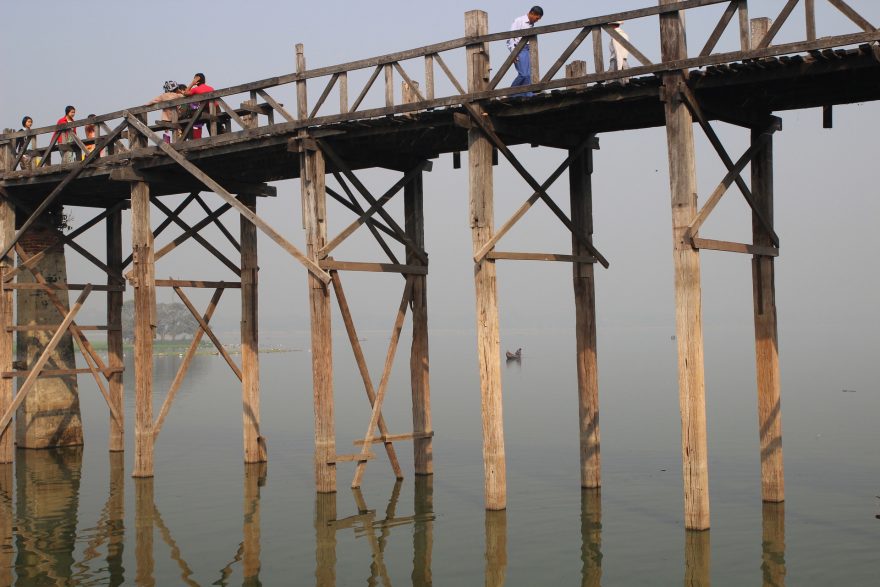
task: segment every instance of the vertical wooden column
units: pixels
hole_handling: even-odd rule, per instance
[[[594,263],[574,263],[573,264],[573,282],[575,303],[576,355],[578,386],[580,438],[581,487],[586,488],[597,488],[601,486],[601,468],[597,348],[595,300]],[[593,169],[592,148],[588,148],[572,159],[569,169],[570,197],[572,223],[577,234],[585,241],[592,242],[593,227],[592,212],[592,191],[591,176]],[[576,61],[566,67],[566,77],[577,77],[586,75],[586,62]],[[572,235],[572,251],[574,256],[590,256],[590,252],[582,245],[580,240]]]
[[[241,327],[243,428],[244,463],[263,462],[267,460],[266,450],[260,434],[260,393],[258,315],[258,276],[257,227],[242,216],[240,222],[241,270],[241,302],[242,306]],[[241,194],[238,199],[253,212],[256,212],[256,196],[252,194]]]
[[[135,308],[134,343],[135,395],[135,444],[134,477],[152,477],[154,473],[153,451],[154,453],[152,391],[153,381],[153,341],[155,330],[155,312],[156,298],[153,236],[150,221],[150,191],[148,183],[139,181],[131,183],[131,200],[134,304]],[[144,146],[146,142],[139,134],[132,132],[132,148]]]
[[[410,361],[414,442],[414,469],[416,475],[433,475],[433,462],[432,437],[419,436],[432,432],[430,401],[427,279],[427,275],[412,275],[412,315],[413,329]],[[423,250],[425,241],[424,234],[423,175],[419,172],[404,189],[405,223],[406,233],[415,245]],[[417,257],[408,250],[406,264],[419,264]]]
[[[0,369],[12,371],[13,353],[13,332],[8,332],[7,327],[13,326],[13,290],[2,287],[4,274],[14,268],[14,252],[10,252],[6,258],[0,260]],[[5,249],[8,243],[14,239],[15,231],[15,209],[11,201],[2,197],[0,201],[0,245]],[[13,462],[14,444],[13,426],[9,425],[5,431],[0,431],[0,463],[9,463]],[[13,402],[14,378],[0,378],[0,414],[4,414]],[[10,171],[14,162],[12,144],[0,145],[0,170]],[[4,129],[10,133],[12,129]]]
[[[709,529],[710,520],[708,466],[706,431],[705,394],[701,307],[700,264],[699,251],[683,240],[683,233],[697,214],[697,193],[693,128],[693,120],[686,106],[681,100],[679,87],[684,81],[680,71],[663,75],[665,110],[670,178],[672,212],[676,310],[676,335],[678,346],[679,395],[681,417],[685,523],[686,529],[699,530]],[[662,61],[682,59],[687,57],[683,16],[675,12],[660,16]],[[661,5],[673,3],[675,0],[660,0]]]
[[[774,257],[755,255],[752,261],[753,290],[760,449],[762,480],[762,500],[768,502],[784,502],[784,471],[783,462],[777,320],[775,297]],[[773,158],[772,137],[766,137],[767,141],[763,149],[757,153],[751,164],[752,179],[751,184],[753,196],[757,205],[772,227],[773,221]],[[757,217],[753,215],[753,242],[757,245],[772,245],[771,235],[763,226]],[[752,130],[752,143],[761,139],[761,131]]]
[[[481,382],[481,404],[482,420],[485,506],[490,510],[506,509],[506,469],[503,428],[502,387],[500,368],[500,344],[495,261],[485,258],[474,267],[476,307],[477,348]],[[473,250],[478,251],[494,234],[492,145],[477,127],[469,130],[469,197]],[[467,45],[468,92],[476,92],[486,89],[489,77],[489,62],[488,43]],[[488,34],[488,17],[486,12],[475,10],[465,13],[465,35],[469,37]],[[482,112],[482,107],[475,105],[477,111]]]
[[[123,291],[107,291],[107,330],[108,368],[119,370],[111,375],[108,383],[110,398],[117,413],[124,419],[123,346],[122,323]],[[106,218],[106,250],[107,265],[110,271],[107,282],[109,286],[124,286],[123,267],[122,219],[122,211],[118,210]],[[115,451],[124,451],[124,422],[118,422],[110,415],[108,450]]]
[[[315,449],[314,458],[317,492],[323,493],[336,491],[335,437],[330,287],[309,273],[308,278],[311,325]],[[326,212],[325,167],[323,153],[307,147],[302,140],[303,146],[300,153],[300,179],[304,229],[306,233],[307,257],[318,263],[317,252],[325,245],[327,237]],[[298,119],[302,120],[308,117],[308,108],[305,80],[299,80],[297,86]],[[305,71],[305,60],[302,44],[297,44],[296,49],[296,65],[298,74]]]

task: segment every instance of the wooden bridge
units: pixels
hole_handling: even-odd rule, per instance
[[[65,124],[0,135],[0,283],[0,367],[0,463],[13,460],[10,420],[39,377],[60,374],[45,367],[62,334],[72,332],[89,368],[81,370],[95,378],[111,412],[111,452],[123,449],[121,306],[123,291],[133,288],[135,305],[135,477],[153,476],[153,446],[201,337],[208,336],[242,383],[245,462],[261,462],[268,458],[260,432],[256,230],[262,231],[305,268],[310,289],[315,423],[316,491],[335,492],[338,462],[356,462],[353,486],[358,487],[373,445],[382,443],[397,478],[402,476],[394,445],[400,440],[413,440],[416,475],[433,474],[428,369],[427,288],[428,259],[423,232],[423,184],[434,157],[467,150],[482,402],[486,508],[507,507],[495,266],[497,260],[546,260],[572,263],[576,313],[582,486],[601,486],[593,267],[610,265],[593,233],[590,177],[598,133],[666,126],[669,151],[686,527],[709,528],[708,482],[700,286],[700,249],[752,254],[763,500],[784,501],[773,262],[780,248],[773,224],[772,136],[782,128],[775,111],[821,107],[830,126],[833,105],[880,99],[880,30],[843,0],[787,0],[780,14],[755,14],[761,3],[744,0],[660,0],[658,6],[531,29],[510,53],[499,46],[522,32],[489,33],[485,12],[467,12],[463,38],[335,66],[307,69],[302,45],[297,45],[297,72],[151,106],[140,106]],[[381,377],[375,385],[361,350],[340,277],[344,271],[389,272],[404,276],[403,291]],[[334,420],[330,309],[335,294],[372,409],[365,436],[354,454],[337,454]],[[58,231],[47,251],[71,246],[107,274],[106,284],[49,283],[37,269],[42,253],[27,255],[18,239],[59,206],[95,207],[99,214],[68,234]],[[199,322],[199,329],[157,417],[151,406],[156,290],[171,286]],[[13,367],[13,335],[30,327],[12,324],[13,292],[27,288],[44,290],[62,318],[34,364]],[[572,249],[563,253],[511,252],[498,248],[503,235],[540,199],[572,234]],[[412,433],[392,434],[382,418],[382,406],[407,310],[412,311]],[[267,181],[300,178],[306,245],[302,251],[258,214],[258,199],[276,192]],[[156,280],[153,264],[189,239],[198,242],[235,275],[230,281]],[[733,184],[752,210],[753,242],[737,244],[701,236],[701,225]],[[531,194],[513,216],[496,227],[493,212],[493,163],[502,155],[529,186]],[[239,288],[242,301],[242,365],[228,356],[209,323],[222,293]],[[728,171],[698,207],[693,128],[697,122]],[[509,149],[518,143],[561,149],[567,154],[548,179],[535,178]],[[364,224],[387,259],[372,264],[334,260],[333,250]],[[107,292],[107,325],[80,327],[74,319],[85,298],[95,291]],[[750,133],[750,147],[741,155],[728,153],[711,122],[733,123]],[[501,82],[528,41],[533,84],[516,88],[501,87]],[[383,194],[370,193],[355,171],[383,167],[403,174]],[[709,31],[688,30],[690,41],[705,39],[695,56],[685,41],[685,14],[709,11],[719,19]],[[76,242],[77,237],[102,221],[107,225],[107,247],[103,260]],[[608,71],[602,45],[614,38],[630,51],[631,69]],[[655,21],[656,38],[627,41],[610,22]],[[336,236],[327,232],[327,195],[351,212],[355,219]],[[218,225],[242,256],[232,260],[199,233],[209,225]],[[825,30],[816,17],[816,3],[825,3],[845,16],[845,30]],[[567,171],[571,190],[569,215],[546,192]],[[109,349],[107,363],[91,347],[84,331],[106,329]],[[186,288],[210,288],[216,292],[203,313],[186,297]],[[234,237],[218,220],[229,209],[241,216],[240,237]],[[132,250],[127,259],[122,249],[123,213],[130,208]],[[191,226],[181,219],[181,212],[195,202],[205,217]],[[386,204],[403,191],[404,220],[395,220]],[[804,23],[798,41],[781,43],[776,39],[798,21]],[[154,243],[171,223],[184,233],[161,247]],[[189,194],[174,210],[163,203],[162,195]],[[153,207],[166,217],[154,230],[150,221]],[[206,124],[211,137],[195,138],[192,129]],[[549,60],[538,48],[565,46]],[[214,192],[220,205],[212,209],[202,191]],[[505,57],[490,67],[490,46]],[[15,278],[30,271],[36,284],[16,282]],[[71,290],[82,290],[72,307],[64,297]],[[74,132],[90,124],[94,137]],[[159,120],[162,109],[168,109],[170,121]]]

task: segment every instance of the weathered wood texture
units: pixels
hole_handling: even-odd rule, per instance
[[[711,559],[710,532],[686,530],[685,535],[685,558],[684,585],[711,585]]]
[[[262,462],[267,460],[265,443],[260,433],[260,380],[259,363],[258,280],[257,227],[245,218],[240,217],[241,270],[241,357],[243,417],[243,441],[244,463]],[[252,195],[240,195],[239,200],[256,214],[256,197]]]
[[[762,506],[762,562],[761,566],[764,585],[785,585],[786,567],[785,561],[786,543],[785,514],[785,506],[784,502],[774,503],[764,502]]]
[[[779,367],[777,320],[775,297],[774,257],[755,254],[752,260],[752,266],[759,428],[762,483],[762,500],[769,502],[780,502],[785,499],[783,463],[781,413],[781,391]],[[772,226],[773,212],[773,154],[771,137],[752,162],[752,189],[756,202]],[[771,235],[755,217],[753,223],[753,239],[755,244],[769,246]],[[753,131],[752,142],[762,140],[760,131]]]
[[[412,340],[410,358],[410,374],[412,401],[414,468],[416,475],[429,475],[433,473],[432,421],[431,415],[427,288],[427,275],[414,275],[409,277],[412,285],[411,299],[412,315]],[[405,229],[412,242],[422,251],[425,247],[424,223],[425,225],[423,177],[420,172],[404,188]],[[408,250],[406,263],[417,265],[419,261],[412,252]]]
[[[484,584],[487,587],[503,587],[506,583],[506,575],[508,563],[508,527],[506,511],[485,511],[485,559]]]
[[[135,571],[135,585],[155,585],[154,572],[155,563],[154,554],[154,517],[155,507],[154,480],[151,478],[135,479],[135,560],[136,564]]]
[[[124,396],[123,373],[124,366],[123,351],[122,320],[123,291],[108,291],[106,312],[108,329],[107,340],[108,367],[114,370],[108,381],[110,397],[120,419],[110,417],[108,447],[110,451],[124,451]],[[106,235],[107,265],[111,272],[107,281],[108,286],[124,286],[123,267],[122,214],[121,210],[117,210],[106,219]]]
[[[504,446],[500,343],[497,297],[496,270],[494,261],[485,259],[475,264],[474,271],[476,303],[477,348],[480,373],[485,505],[488,510],[503,510],[507,506],[505,450]],[[471,128],[468,134],[469,203],[473,248],[475,254],[493,237],[494,225],[492,144],[478,128]],[[485,88],[489,78],[489,45],[484,43],[467,46],[468,92],[480,91]],[[485,34],[488,29],[488,15],[482,11],[471,11],[465,14],[465,35],[470,36]],[[474,106],[479,113],[482,107]]]
[[[709,529],[710,521],[702,329],[699,251],[692,248],[682,237],[697,213],[697,194],[695,153],[692,116],[680,96],[683,77],[675,73],[663,75],[672,211],[674,273],[676,308],[676,334],[678,350],[679,396],[681,414],[685,525],[686,529],[699,530]],[[661,16],[661,52],[664,62],[686,58],[687,54],[682,17],[675,12]],[[670,0],[660,0],[660,4],[670,4]]]
[[[575,311],[576,361],[577,369],[581,486],[585,488],[596,488],[601,486],[601,467],[599,417],[599,404],[594,263],[577,263],[572,264]],[[581,244],[581,240],[592,242],[593,225],[592,210],[592,150],[588,148],[572,158],[569,168],[569,178],[571,218],[574,229],[580,237],[572,236],[572,256],[579,257],[590,255],[589,251]]]
[[[13,292],[3,287],[0,291],[0,347],[0,370],[8,370],[12,368],[13,358],[13,334],[7,330],[14,318],[14,305]],[[4,197],[0,201],[0,248],[6,249],[8,243],[12,242],[15,236],[15,207],[9,199]],[[4,471],[2,464],[13,462],[14,436],[12,430],[0,431],[0,475]],[[2,379],[0,383],[0,414],[4,413],[12,403],[15,383],[12,379]],[[11,170],[13,156],[12,143],[0,145],[0,171]],[[12,252],[10,255],[0,260],[0,285],[5,283],[6,274],[14,269],[14,258]],[[11,490],[11,469],[9,469],[9,481]],[[1,578],[4,571],[0,571]]]
[[[581,489],[581,510],[580,514],[581,530],[581,558],[582,562],[581,579],[581,587],[602,587],[602,518],[601,491],[598,487],[593,489]]]
[[[336,492],[336,466],[333,462],[336,453],[334,411],[331,312],[330,288],[310,272],[308,278],[311,330],[315,450],[314,461],[317,492]],[[317,252],[325,245],[327,237],[325,175],[324,154],[315,150],[303,150],[300,155],[303,221],[306,234],[306,255],[314,262],[318,261]]]
[[[154,250],[153,235],[150,222],[150,188],[147,182],[131,182],[131,215],[133,270],[132,283],[134,291],[135,320],[134,329],[135,410],[135,455],[133,477],[152,477],[154,469],[153,456],[154,447],[152,395],[153,387],[153,342],[156,324],[155,320],[156,304]],[[145,138],[132,134],[133,145],[143,146]]]

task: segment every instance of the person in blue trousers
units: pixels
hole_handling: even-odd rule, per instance
[[[529,44],[527,43],[517,56],[514,65],[518,74],[511,86],[512,87],[527,85],[531,84],[531,70]],[[532,28],[543,16],[543,11],[542,7],[536,5],[531,8],[528,13],[515,19],[510,30],[513,31]],[[513,51],[521,37],[507,39],[508,50]],[[517,95],[528,96],[533,95],[532,91]]]

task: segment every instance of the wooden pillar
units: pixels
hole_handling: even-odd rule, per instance
[[[681,73],[675,72],[663,75],[665,110],[669,161],[672,213],[676,311],[676,335],[678,346],[679,395],[682,430],[682,449],[685,515],[685,528],[695,530],[708,529],[710,524],[708,467],[701,305],[700,262],[699,251],[683,240],[683,234],[697,213],[697,194],[693,121],[690,113],[680,97],[680,84],[684,83]],[[687,57],[683,16],[675,12],[660,16],[662,61],[682,59]],[[660,0],[661,5],[673,3],[675,0]]]
[[[410,362],[411,378],[413,431],[415,435],[414,442],[414,469],[416,475],[433,475],[433,462],[432,437],[419,437],[432,431],[430,400],[428,318],[427,295],[427,275],[412,275],[412,318],[413,326]],[[424,251],[424,219],[423,176],[420,172],[404,187],[405,225],[406,233],[416,246]],[[417,257],[408,250],[406,264],[419,264]]]
[[[152,477],[154,472],[153,454],[154,450],[152,393],[153,381],[153,342],[155,330],[155,312],[156,298],[153,236],[150,221],[150,191],[148,183],[139,181],[131,183],[131,200],[134,304],[135,308],[134,343],[135,395],[135,444],[134,477]],[[145,145],[145,140],[136,133],[132,132],[132,148]]]
[[[241,323],[242,382],[244,463],[264,462],[267,458],[265,447],[260,434],[260,384],[259,361],[258,312],[258,276],[257,229],[255,225],[242,216],[240,222],[241,270],[241,302],[242,306]],[[252,211],[256,212],[256,196],[252,194],[241,194],[238,199]]]
[[[136,563],[135,585],[155,585],[154,574],[155,563],[154,556],[154,515],[155,509],[154,486],[154,479],[148,478],[135,480],[135,556]]]
[[[109,456],[110,460],[110,494],[107,501],[107,536],[106,565],[111,585],[124,585],[124,574],[123,555],[125,539],[125,458],[122,452],[111,452]]]
[[[13,325],[13,290],[0,287],[0,369],[12,371],[13,355],[13,333],[6,330]],[[0,245],[5,249],[8,243],[14,239],[15,231],[15,209],[11,201],[4,198],[0,200]],[[9,425],[5,431],[0,431],[0,464],[13,462],[14,444],[13,426]],[[0,378],[0,414],[4,414],[12,403],[14,395],[14,378]],[[11,170],[14,160],[11,142],[0,146],[0,170],[7,171]],[[14,253],[10,252],[8,256],[0,261],[0,284],[3,283],[4,274],[14,267]]]
[[[317,492],[323,493],[336,491],[335,437],[330,287],[309,273],[308,278],[311,324],[315,448],[314,459]],[[300,179],[304,228],[306,232],[307,254],[309,259],[318,262],[317,252],[325,245],[327,237],[326,210],[325,165],[323,154],[317,150],[307,149],[304,144],[300,154]],[[297,94],[298,116],[301,120],[307,118],[308,110],[305,80],[297,81]],[[303,47],[300,43],[296,48],[297,72],[305,72],[305,60]]]
[[[711,559],[710,532],[686,530],[685,535],[685,576],[684,585],[705,586],[711,585]]]
[[[506,509],[506,469],[503,428],[502,389],[500,370],[500,343],[497,298],[496,269],[494,260],[484,258],[474,269],[477,323],[477,346],[481,383],[481,404],[482,420],[485,506],[490,510]],[[477,127],[469,130],[469,196],[473,251],[478,251],[490,240],[494,232],[492,145]],[[467,45],[468,92],[477,92],[486,88],[489,77],[489,56],[487,43]],[[469,37],[488,34],[488,17],[486,11],[468,11],[465,16],[465,35]],[[480,106],[474,107],[481,112]]]
[[[599,408],[595,300],[594,263],[577,263],[573,264],[573,280],[575,304],[576,358],[577,365],[579,410],[581,484],[582,488],[597,488],[601,486],[601,465],[599,419]],[[592,214],[592,191],[591,176],[593,169],[592,149],[588,148],[572,158],[569,170],[571,212],[574,229],[584,241],[592,242],[593,227]],[[566,67],[566,77],[577,77],[586,75],[586,62],[576,61]],[[580,240],[572,235],[572,255],[577,256],[590,256],[590,252],[582,245]]]
[[[315,504],[315,519],[314,524],[316,536],[316,560],[315,583],[316,587],[336,587],[336,530],[335,525],[337,514],[336,493],[317,493]]]
[[[120,370],[111,375],[108,384],[110,398],[119,416],[124,419],[124,397],[123,370],[124,364],[123,353],[122,312],[124,291],[107,291],[107,331],[108,368]],[[107,265],[110,271],[107,281],[108,285],[124,286],[123,269],[122,212],[118,210],[106,218],[106,229]],[[118,422],[110,415],[108,447],[110,451],[124,451],[124,422]]]
[[[762,476],[762,500],[768,502],[784,502],[784,469],[783,464],[777,318],[775,299],[774,257],[755,255],[752,262],[754,314],[761,472]],[[773,220],[773,160],[772,137],[766,137],[765,147],[757,153],[751,164],[752,179],[751,184],[753,196],[757,205],[772,228]],[[753,242],[757,245],[772,245],[771,235],[753,214]],[[752,130],[752,143],[761,139],[760,131]]]

